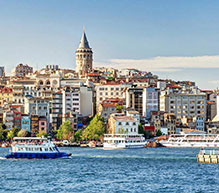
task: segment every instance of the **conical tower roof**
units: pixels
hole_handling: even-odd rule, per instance
[[[85,29],[83,29],[83,31],[80,43],[79,48],[90,48],[89,45],[85,32]]]

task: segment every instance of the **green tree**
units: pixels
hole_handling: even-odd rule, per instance
[[[29,132],[26,130],[23,129],[19,131],[17,135],[19,137],[26,137],[30,136],[30,132]]]
[[[103,136],[105,132],[105,129],[104,118],[100,116],[97,113],[93,119],[92,119],[90,123],[85,129],[84,131],[83,129],[82,136],[82,140],[99,140],[101,136]]]
[[[138,128],[139,134],[143,134],[146,139],[149,138],[151,138],[153,136],[151,131],[145,131],[141,123],[138,125]]]
[[[48,134],[46,132],[42,131],[40,132],[35,136],[40,137],[48,137]]]
[[[120,105],[116,104],[116,111],[119,113],[121,113],[123,108],[123,105]]]
[[[7,126],[4,124],[2,124],[2,129],[7,129]]]
[[[74,130],[71,125],[71,122],[68,120],[63,123],[62,124],[58,130],[56,136],[58,139],[63,140],[69,140],[72,136],[74,134]]]
[[[76,142],[78,142],[82,140],[81,136],[82,138],[82,130],[80,128],[76,133],[75,131],[74,138]]]
[[[7,136],[7,140],[10,140],[15,137],[18,136],[19,130],[20,132],[20,129],[15,127],[15,128],[10,129],[12,130],[8,130]]]
[[[159,130],[156,131],[156,136],[161,136],[162,134],[163,133]]]
[[[150,131],[146,131],[145,134],[145,138],[152,138],[153,136],[152,132]]]
[[[11,129],[7,134],[7,140],[9,140],[13,139],[14,136],[15,138],[14,133]]]
[[[115,79],[114,77],[107,77],[107,80],[112,81],[116,80]]]
[[[5,129],[0,126],[0,141],[5,141],[7,139],[7,135],[9,131],[10,130]]]

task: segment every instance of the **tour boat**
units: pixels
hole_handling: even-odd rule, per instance
[[[56,145],[53,144],[50,140],[46,138],[34,137],[14,137],[11,145],[11,149],[10,154],[9,154],[5,157],[8,159],[12,158],[15,159],[48,159],[63,158],[67,158],[72,155],[64,152],[60,152]]]
[[[145,139],[142,134],[105,134],[104,137],[104,141],[103,145],[104,149],[118,149],[135,148],[143,148],[146,142]]]
[[[167,140],[162,140],[161,139],[160,144],[166,147],[189,147],[200,148],[204,147],[215,148],[219,148],[219,135],[213,134],[171,134]]]

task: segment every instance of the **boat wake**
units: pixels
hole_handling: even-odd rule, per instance
[[[4,157],[0,157],[0,160],[6,160],[6,158]]]
[[[139,159],[156,160],[194,160],[197,158],[195,157],[186,156],[184,157],[179,157],[171,156],[173,157],[167,156],[138,156],[134,155],[136,156],[120,155],[90,155],[76,154],[72,154],[70,158],[79,157],[96,158],[114,159]]]

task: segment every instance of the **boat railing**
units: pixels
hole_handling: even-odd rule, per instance
[[[219,150],[217,149],[213,149],[211,150],[200,150],[199,154],[204,155],[219,155]]]
[[[217,135],[214,140],[213,143],[217,142],[215,141],[219,139],[219,135]]]

